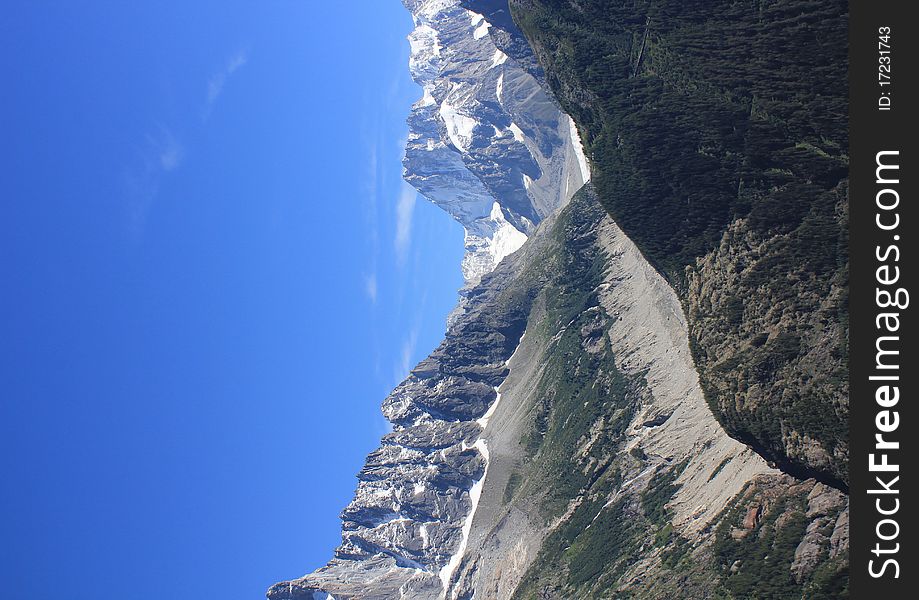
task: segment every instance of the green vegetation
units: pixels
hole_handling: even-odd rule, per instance
[[[637,447],[626,453],[626,428],[647,388],[643,376],[627,376],[616,368],[611,347],[604,336],[614,319],[601,308],[596,294],[607,258],[596,245],[597,224],[604,214],[587,189],[577,195],[558,216],[545,244],[515,285],[503,292],[505,309],[538,307],[536,320],[531,313],[526,333],[545,345],[527,432],[522,437],[526,458],[510,475],[502,495],[504,504],[517,504],[553,527],[513,595],[517,599],[606,598],[717,598],[722,600],[847,597],[846,555],[824,561],[799,584],[789,568],[809,522],[804,515],[809,487],[779,476],[763,490],[745,489],[714,522],[711,529],[690,540],[680,535],[672,524],[673,514],[668,505],[680,487],[677,481],[689,462],[661,466],[642,489],[642,479],[621,490],[624,479],[632,479],[654,459]],[[732,530],[742,528],[749,509],[760,501],[769,503],[751,530],[735,538]],[[803,342],[791,335],[776,335],[767,341],[779,356]],[[820,532],[827,538],[831,533],[832,516]],[[715,467],[713,478],[729,463],[727,458]]]
[[[848,568],[846,555],[824,561],[801,583],[796,582],[790,569],[795,552],[808,524],[805,514],[807,502],[804,492],[779,497],[773,504],[757,505],[757,494],[740,494],[743,499],[725,511],[716,530],[713,551],[717,565],[723,572],[723,583],[734,597],[762,600],[785,600],[791,598],[805,598],[809,600],[836,600],[848,597]],[[742,523],[747,512],[758,507],[763,511],[760,521],[754,530],[742,530]],[[822,533],[828,537],[833,527],[831,521]],[[737,531],[743,532],[738,540],[732,533]]]
[[[848,471],[847,306],[848,264],[847,14],[845,2],[827,0],[734,2],[726,0],[510,0],[513,17],[528,38],[559,101],[576,122],[591,163],[593,183],[601,204],[680,294],[689,324],[690,344],[707,401],[727,431],[797,477],[816,477],[845,491]],[[515,599],[610,598],[824,599],[848,597],[847,556],[826,557],[798,583],[790,569],[807,526],[805,488],[783,477],[757,484],[735,497],[710,529],[691,541],[676,533],[668,506],[685,463],[659,471],[642,491],[618,493],[623,479],[636,475],[636,464],[652,460],[639,447],[624,453],[624,433],[643,390],[644,380],[617,372],[610,348],[591,332],[609,326],[613,317],[597,309],[596,289],[604,258],[594,246],[597,211],[581,192],[558,217],[551,249],[534,264],[532,278],[542,281],[518,300],[530,307],[537,291],[546,313],[527,330],[548,344],[529,432],[522,438],[527,458],[505,487],[505,503],[534,501],[546,522],[556,524],[515,592]],[[712,481],[729,463],[726,458],[709,477]]]
[[[531,43],[558,99],[576,121],[592,165],[592,178],[602,204],[681,295],[689,322],[692,348],[708,402],[728,431],[793,474],[816,477],[845,491],[848,477],[847,301],[848,267],[847,4],[834,0],[775,1],[638,0],[610,3],[603,0],[510,0],[514,18]]]
[[[641,502],[646,518],[652,523],[659,526],[668,525],[672,515],[670,510],[665,507],[680,486],[674,483],[690,460],[686,459],[679,465],[668,470],[662,474],[656,476],[641,495]]]
[[[604,473],[618,447],[619,439],[631,420],[642,380],[625,376],[616,369],[614,358],[607,343],[601,341],[598,352],[590,352],[585,349],[586,340],[599,334],[599,340],[611,324],[611,317],[596,309],[599,303],[595,290],[602,280],[605,258],[595,246],[595,226],[603,213],[581,194],[571,203],[580,209],[569,209],[560,214],[554,232],[554,254],[544,262],[554,263],[553,273],[544,290],[546,315],[535,334],[553,338],[547,354],[553,358],[547,363],[538,383],[536,396],[540,399],[533,412],[533,427],[523,439],[533,476],[524,478],[531,486],[547,486],[544,508],[548,518],[564,511],[569,501],[594,482]],[[585,433],[595,429],[595,438],[583,454],[577,451],[586,441]]]
[[[524,599],[546,597],[543,592],[549,588],[556,597],[627,598],[632,594],[625,588],[621,589],[623,574],[648,552],[645,541],[653,538],[655,546],[661,548],[661,563],[665,569],[680,573],[685,578],[692,567],[691,544],[676,533],[670,521],[672,514],[666,505],[679,488],[675,481],[688,464],[688,460],[657,474],[640,495],[625,494],[617,499],[608,500],[621,483],[618,474],[602,476],[591,486],[578,494],[579,503],[569,518],[550,534],[513,597]],[[714,577],[710,577],[705,585],[711,585]]]
[[[716,478],[717,476],[723,469],[732,459],[732,456],[728,456],[722,460],[710,476],[708,480],[710,482]]]
[[[609,343],[604,338],[613,320],[599,306],[596,290],[602,279],[607,257],[596,246],[596,226],[604,212],[586,190],[578,193],[554,224],[550,248],[537,262],[546,279],[541,295],[546,310],[539,322],[531,323],[530,335],[542,336],[548,345],[545,354],[548,358],[537,384],[530,429],[522,440],[527,456],[522,472],[512,473],[504,494],[505,503],[521,498],[536,498],[547,523],[572,508],[572,512],[549,537],[517,593],[518,597],[535,597],[536,591],[546,584],[572,590],[614,585],[624,570],[636,559],[646,521],[633,519],[634,498],[629,497],[605,507],[606,502],[622,480],[620,461],[633,459],[622,451],[625,430],[633,416],[644,385],[644,377],[629,377],[618,371]],[[606,583],[596,586],[597,578]]]
[[[803,597],[809,600],[837,600],[849,597],[849,573],[847,556],[825,562],[820,565],[814,574],[810,583],[806,587]]]
[[[727,572],[723,582],[735,597],[768,600],[783,600],[801,596],[801,591],[794,580],[790,569],[795,549],[803,536],[807,524],[801,503],[802,498],[794,499],[784,499],[770,510],[763,520],[760,531],[752,531],[737,542],[731,536],[732,528],[740,525],[746,504],[738,505],[719,526],[714,547],[714,553],[721,566]],[[779,529],[776,524],[777,519],[784,514],[787,509],[791,515]]]
[[[604,507],[603,498],[597,499],[580,504],[570,518],[547,538],[539,554],[513,596],[520,599],[541,598],[539,591],[548,587],[565,597],[602,597],[603,592],[615,586],[622,573],[636,558],[645,530],[642,522],[631,518],[632,507],[626,497]]]
[[[520,473],[515,471],[509,476],[503,495],[503,503],[506,504],[510,503],[513,498],[514,494],[519,487],[522,481],[522,477]]]

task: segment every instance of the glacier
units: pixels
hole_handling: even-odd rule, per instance
[[[589,178],[589,171],[574,124],[528,68],[506,54],[490,36],[491,25],[483,16],[463,7],[458,0],[405,0],[404,4],[412,12],[415,28],[409,36],[410,48],[409,70],[422,90],[422,97],[412,106],[404,162],[404,178],[426,198],[442,208],[464,227],[466,253],[461,267],[467,287],[475,284],[507,255],[515,251],[542,220],[565,203]]]

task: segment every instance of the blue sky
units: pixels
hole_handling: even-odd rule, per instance
[[[339,540],[338,514],[356,487],[355,474],[386,428],[378,406],[405,371],[438,343],[461,281],[462,228],[403,185],[400,164],[408,106],[421,95],[407,74],[409,15],[397,0],[336,3],[285,0],[270,2],[168,2],[16,3],[7,7],[0,25],[0,100],[3,114],[0,177],[0,386],[0,577],[5,598],[90,600],[122,596],[134,599],[260,598],[269,585],[323,565]]]

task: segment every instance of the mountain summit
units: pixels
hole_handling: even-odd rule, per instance
[[[424,95],[411,107],[404,179],[466,227],[465,290],[442,343],[383,402],[383,413],[393,427],[360,471],[354,499],[342,512],[342,542],[326,567],[268,590],[270,600],[382,599],[478,600],[592,598],[840,598],[847,594],[848,497],[838,474],[846,459],[841,443],[838,367],[838,273],[845,261],[834,241],[817,265],[802,256],[784,243],[805,231],[833,239],[846,211],[833,115],[826,116],[824,138],[815,139],[794,110],[726,86],[722,63],[694,53],[725,20],[721,14],[683,2],[645,8],[624,4],[604,13],[604,3],[525,0],[404,0],[414,19],[409,66]],[[735,57],[738,66],[756,72],[763,60],[791,61],[784,46],[767,43],[774,31],[807,26],[781,10],[764,8],[758,15],[732,14],[759,52]],[[713,104],[712,93],[747,116],[731,115],[745,130],[731,129]],[[813,397],[792,396],[781,389],[791,374],[807,382]],[[793,164],[819,165],[822,178],[801,182]],[[788,268],[780,287],[763,280],[762,269]],[[834,96],[820,93],[808,107],[833,105]],[[827,2],[808,8],[842,21]],[[779,183],[800,194],[791,209]],[[754,336],[750,328],[768,317],[776,322]],[[825,404],[839,409],[818,414],[801,409]],[[737,280],[751,293],[738,299]],[[767,305],[753,290],[774,300]]]

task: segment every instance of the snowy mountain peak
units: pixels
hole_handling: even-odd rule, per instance
[[[481,15],[461,6],[459,0],[404,1],[413,15],[415,28],[408,38],[411,49],[409,67],[415,81],[423,88],[422,98],[414,104],[408,121],[410,130],[404,161],[404,178],[425,197],[444,209],[464,226],[466,233],[463,272],[468,287],[494,268],[500,260],[518,248],[541,220],[567,201],[589,177],[580,142],[568,116],[562,113],[537,80],[495,43],[490,34],[491,23]]]
[[[406,181],[464,226],[466,253],[461,266],[469,293],[452,316],[444,343],[384,400],[383,413],[393,427],[359,473],[354,499],[342,512],[342,542],[329,564],[300,579],[277,584],[268,592],[272,600],[337,597],[376,600],[395,598],[452,598],[488,466],[489,450],[482,435],[507,373],[509,360],[525,327],[525,314],[495,300],[519,268],[509,261],[485,282],[481,278],[522,247],[540,223],[568,201],[588,178],[579,161],[584,156],[570,121],[530,72],[492,41],[495,28],[485,17],[461,6],[459,0],[403,0],[413,15],[415,28],[408,37],[411,50],[408,68],[423,92],[411,108],[403,174]],[[525,250],[511,260],[523,260]]]

